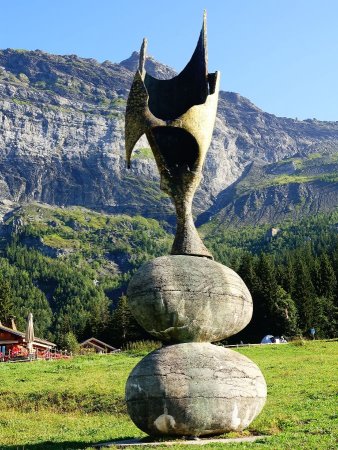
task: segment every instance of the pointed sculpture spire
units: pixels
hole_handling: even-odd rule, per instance
[[[147,40],[148,39],[144,38],[141,46],[139,58],[139,70],[142,77],[143,78],[144,78],[145,72],[145,67],[147,48]]]

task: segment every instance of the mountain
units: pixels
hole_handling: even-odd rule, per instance
[[[245,225],[256,224],[277,224],[286,219],[298,220],[305,216],[310,216],[321,212],[326,213],[338,209],[338,153],[327,154],[313,153],[305,157],[286,158],[276,163],[266,164],[259,162],[252,162],[246,169],[237,181],[221,192],[212,206],[198,217],[197,224],[200,225],[212,219],[219,224]]]
[[[138,61],[138,55],[135,51],[131,57],[117,64],[106,61],[102,63],[72,55],[65,56],[51,55],[39,50],[31,51],[6,49],[0,52],[0,201],[0,213],[24,202],[39,201],[52,205],[66,206],[77,205],[110,213],[137,214],[173,222],[174,210],[169,198],[160,190],[157,170],[147,141],[143,136],[137,145],[130,172],[125,166],[124,153],[124,112],[128,93]],[[236,189],[238,202],[240,185],[261,175],[285,158],[307,158],[316,153],[329,158],[337,154],[338,142],[338,122],[302,121],[277,117],[262,111],[246,99],[235,93],[221,92],[213,140],[206,159],[203,180],[194,200],[195,213],[202,224],[206,216],[200,215],[208,209],[208,217],[221,210],[231,211],[231,217],[238,218],[254,203],[251,196],[258,195],[263,206],[274,190],[282,196],[289,195],[285,190],[292,189],[292,182],[270,186],[259,186],[235,205],[229,206],[229,193]],[[312,180],[304,179],[295,186],[305,185],[312,203],[320,205],[307,210],[323,210],[324,201],[316,200],[324,185]],[[149,57],[146,70],[158,78],[170,78],[176,74],[173,70]],[[337,196],[337,183],[329,179],[326,187],[333,197]],[[280,216],[266,210],[263,215],[267,218]],[[257,220],[259,206],[257,202],[252,221]],[[334,200],[325,204],[324,210],[335,204]]]

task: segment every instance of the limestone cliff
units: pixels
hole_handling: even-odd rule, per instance
[[[64,56],[50,55],[40,51],[7,50],[0,51],[0,200],[20,203],[35,200],[58,205],[79,205],[108,212],[121,212],[168,219],[173,218],[173,208],[168,197],[159,190],[158,176],[152,156],[145,138],[139,142],[130,172],[126,169],[124,158],[124,112],[126,100],[138,57],[136,53],[119,64],[80,58],[74,55]],[[300,121],[278,117],[263,112],[237,93],[221,92],[213,140],[206,162],[203,181],[195,199],[195,212],[198,214],[213,206],[217,196],[240,177],[246,167],[254,161],[272,163],[296,154],[303,156],[316,152],[331,154],[337,151],[338,137],[338,122]],[[173,77],[174,71],[149,58],[147,70],[160,78]]]
[[[298,220],[307,215],[313,215],[321,212],[325,213],[338,209],[338,153],[327,154],[313,153],[307,156],[287,158],[276,163],[266,164],[259,162],[254,162],[249,165],[238,180],[220,193],[210,208],[199,216],[197,222],[200,225],[212,219],[220,224],[244,225],[265,223],[276,224],[286,219]]]

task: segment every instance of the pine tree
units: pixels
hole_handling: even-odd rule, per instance
[[[0,279],[0,321],[5,324],[8,324],[11,315],[13,315],[14,308],[14,304],[12,298],[11,286],[7,280]]]
[[[316,292],[316,295],[320,296],[322,294],[321,279],[321,273],[320,262],[319,258],[313,258],[314,261],[312,266],[311,275],[311,279]]]
[[[297,319],[298,321],[297,313],[297,309],[295,304],[291,297],[281,286],[277,286],[276,297],[275,301],[271,305],[270,311],[273,322],[273,333],[280,336],[285,335],[290,337],[295,336],[298,332]]]
[[[118,306],[114,312],[113,317],[115,323],[120,332],[121,339],[125,342],[128,335],[130,331],[130,326],[133,318],[128,305],[126,296],[121,296],[119,300]]]
[[[273,257],[271,255],[261,254],[257,264],[254,263],[255,259],[250,255],[246,255],[243,259],[239,271],[250,291],[253,299],[253,316],[250,323],[243,332],[236,336],[237,341],[238,339],[261,342],[260,341],[265,334],[272,333],[275,327],[273,313],[274,315],[273,305],[277,303],[278,295],[277,291],[278,287]]]
[[[129,341],[138,339],[142,338],[148,334],[143,330],[138,324],[134,318],[129,308],[126,295],[122,295],[119,300],[118,304],[115,310],[113,311],[111,319],[111,339],[114,345],[122,345]]]
[[[334,304],[332,298],[322,297],[315,297],[315,303],[316,315],[313,322],[313,325],[316,330],[316,336],[322,338],[336,338],[338,330],[338,308]]]
[[[285,258],[285,261],[277,267],[277,273],[278,283],[282,286],[285,291],[291,294],[294,290],[295,282],[294,265],[291,257],[288,253]]]
[[[242,258],[242,260],[237,271],[242,278],[252,295],[254,295],[259,289],[259,285],[260,281],[256,274],[255,267],[255,259],[250,253],[246,253]]]
[[[254,307],[254,312],[253,323],[260,336],[256,335],[256,339],[270,333],[274,335],[282,335],[293,336],[298,332],[297,323],[297,308],[289,293],[278,284],[277,275],[274,258],[270,255],[261,253],[256,270],[256,276],[259,277],[259,281],[256,285],[256,289],[253,295]]]
[[[322,296],[333,299],[335,296],[337,289],[337,279],[334,270],[327,253],[324,253],[320,256],[319,261],[320,265],[319,269],[320,281],[319,291],[319,295]]]
[[[89,313],[90,319],[88,325],[90,329],[90,334],[94,336],[99,338],[104,335],[107,328],[109,324],[109,299],[105,296],[103,292],[96,297],[94,305],[92,303]]]
[[[258,294],[254,299],[259,302],[261,318],[265,320],[262,324],[265,328],[261,331],[265,334],[272,333],[274,326],[273,310],[278,300],[278,286],[276,278],[276,274],[273,256],[262,253],[257,268],[257,273],[260,279],[260,289]]]
[[[338,242],[331,256],[332,266],[332,267],[334,271],[337,282],[338,280]],[[334,304],[337,309],[338,307],[338,289],[337,287],[334,297]]]
[[[315,290],[311,278],[309,269],[307,265],[304,260],[300,259],[296,264],[295,269],[296,281],[294,290],[293,297],[296,303],[299,316],[299,326],[302,331],[307,332],[310,328],[314,326],[314,322],[316,315],[315,301],[316,297]]]

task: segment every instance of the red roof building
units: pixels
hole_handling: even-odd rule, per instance
[[[12,322],[12,328],[5,326],[0,323],[0,359],[4,360],[3,359],[8,356],[12,357],[17,356],[28,356],[27,344],[26,340],[25,333],[17,330],[13,321]],[[56,347],[56,344],[53,343],[46,340],[35,337],[32,346],[33,350],[36,355],[47,352]]]

